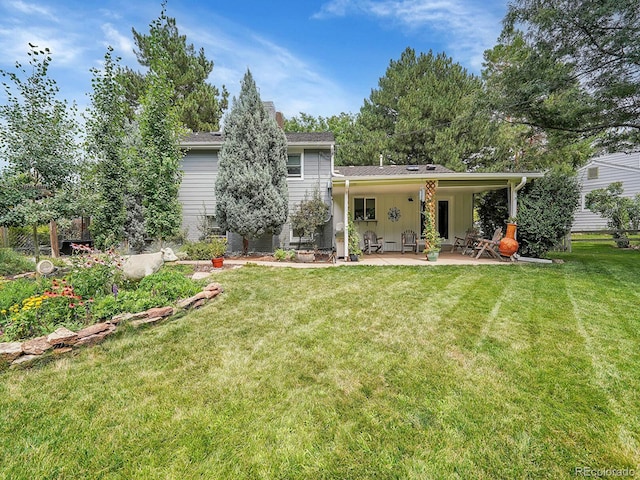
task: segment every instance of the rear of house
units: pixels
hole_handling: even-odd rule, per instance
[[[221,132],[199,132],[191,135],[181,143],[187,151],[182,161],[183,176],[179,194],[179,198],[183,209],[183,221],[182,226],[189,240],[198,240],[205,228],[216,229],[215,212],[216,208],[215,183],[217,177],[220,151],[225,138]],[[289,198],[289,211],[293,212],[304,198],[312,196],[316,188],[327,205],[331,205],[330,184],[334,148],[335,144],[333,134],[329,132],[311,132],[309,133],[286,133],[288,158],[287,162]],[[250,241],[249,250],[259,252],[270,252],[277,248],[289,248],[297,245],[300,240],[288,220],[278,235],[267,235]],[[331,220],[329,217],[326,226],[316,242],[320,248],[331,248],[332,237]],[[229,232],[229,251],[240,251],[242,247],[242,238]]]
[[[640,152],[630,153],[615,153],[594,158],[586,165],[578,170],[578,179],[581,185],[581,194],[580,203],[576,212],[572,228],[572,232],[587,231],[595,231],[607,229],[607,220],[599,215],[590,211],[586,206],[586,195],[593,190],[605,188],[613,182],[622,182],[624,191],[623,196],[632,197],[640,193]]]

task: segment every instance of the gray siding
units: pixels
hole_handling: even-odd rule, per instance
[[[572,231],[595,231],[607,228],[607,220],[587,209],[585,203],[585,195],[595,189],[605,188],[613,182],[623,182],[624,196],[633,197],[640,192],[640,153],[627,154],[621,153],[616,153],[592,159],[587,165],[578,170],[578,179],[581,185],[581,194],[580,203],[575,215]],[[588,169],[598,167],[598,178],[588,179]]]
[[[187,239],[196,241],[200,235],[198,228],[198,217],[204,214],[205,208],[207,215],[215,215],[215,182],[218,170],[218,152],[213,150],[209,151],[200,151],[196,150],[187,152],[182,161],[183,178],[179,192],[179,197],[183,210],[182,228],[187,231]]]
[[[179,199],[183,208],[183,230],[187,230],[187,239],[196,241],[200,234],[198,227],[198,217],[202,215],[205,209],[208,215],[215,215],[215,181],[218,170],[218,150],[190,150],[185,156],[182,162],[183,177],[179,195]],[[303,175],[301,179],[294,178],[288,179],[289,199],[289,212],[294,211],[303,199],[312,195],[316,186],[326,203],[331,206],[331,198],[327,187],[331,177],[331,150],[297,150],[292,146],[291,153],[301,152],[303,161]],[[287,249],[298,244],[291,245],[291,227],[288,221],[278,236],[267,235],[249,242],[250,251],[263,252],[270,252],[279,247]],[[320,248],[331,248],[333,237],[330,220],[316,242]],[[242,251],[242,239],[237,235],[229,235],[229,251]]]
[[[312,196],[317,187],[321,196],[326,203],[331,206],[332,199],[327,188],[331,178],[331,155],[330,150],[312,150],[306,149],[303,153],[303,179],[292,178],[288,180],[289,198],[289,209],[290,213],[296,210],[301,201]],[[316,238],[316,243],[319,248],[331,248],[333,236],[331,219]],[[278,242],[282,248],[297,248],[298,243],[296,238],[291,243],[291,226],[288,221],[284,226]],[[291,153],[297,153],[292,148]]]

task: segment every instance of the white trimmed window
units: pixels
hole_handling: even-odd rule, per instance
[[[290,178],[303,178],[302,171],[303,173],[303,167],[302,154],[299,153],[295,154],[289,154],[287,158],[287,176]]]
[[[377,220],[376,211],[377,211],[376,204],[376,197],[354,197],[354,221],[373,220]]]
[[[591,167],[587,169],[587,179],[590,180],[594,180],[599,178],[599,171],[598,167]]]

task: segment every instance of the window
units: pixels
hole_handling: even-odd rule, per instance
[[[587,169],[587,179],[590,180],[598,179],[599,174],[598,169],[598,167],[592,167]]]
[[[356,197],[354,200],[354,220],[376,220],[376,198]]]
[[[287,173],[288,177],[295,178],[302,178],[302,158],[301,154],[289,154],[287,160]]]

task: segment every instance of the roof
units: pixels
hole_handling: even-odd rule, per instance
[[[523,177],[536,178],[544,176],[543,172],[456,172],[440,165],[429,164],[431,165],[395,165],[373,166],[340,166],[334,168],[334,182],[339,182],[346,179],[351,179],[355,181],[369,181],[413,179],[432,179],[473,181],[482,180],[520,181]]]
[[[338,174],[350,177],[375,176],[390,176],[426,174],[430,175],[437,173],[453,173],[453,171],[440,165],[385,165],[383,166],[336,166],[334,169]]]
[[[335,141],[333,133],[329,132],[285,132],[288,145],[328,146],[334,144]],[[225,138],[223,132],[196,132],[188,135],[181,143],[182,146],[196,148],[221,148]]]

